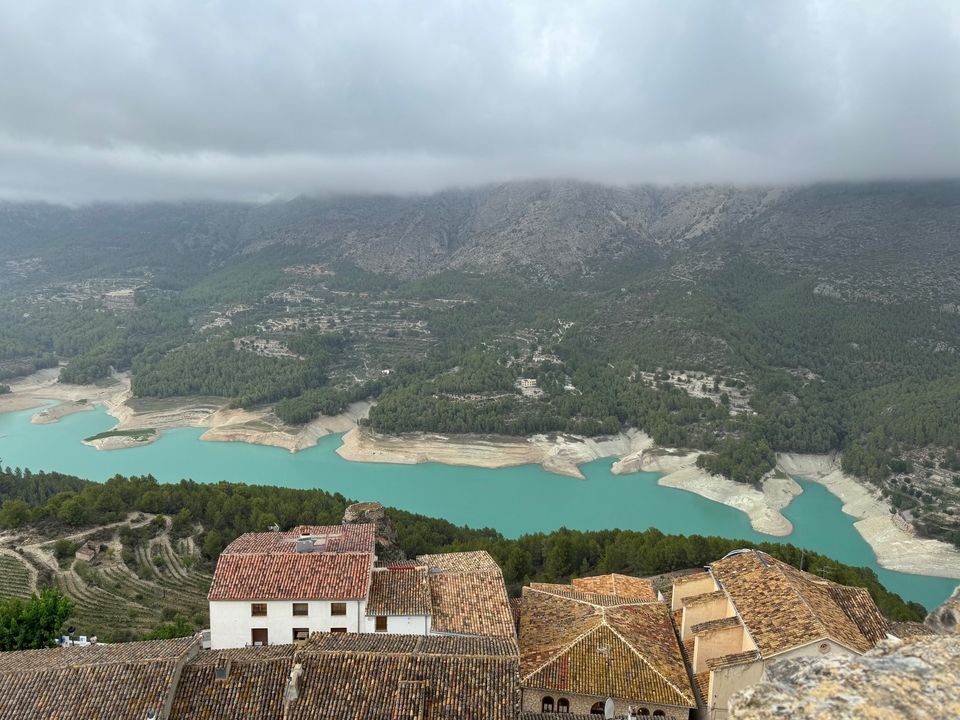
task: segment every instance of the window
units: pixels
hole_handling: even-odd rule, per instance
[[[267,615],[267,607],[266,603],[251,603],[251,616],[256,617],[263,617]]]
[[[644,707],[639,709],[639,715],[641,716],[650,716],[650,710]]]
[[[331,604],[331,616],[344,616],[347,614],[346,609],[346,603],[342,602],[335,602]]]
[[[331,634],[332,633],[345,633],[347,632],[347,628],[343,627],[336,627],[330,629]]]
[[[293,616],[308,616],[308,603],[293,603]]]
[[[590,714],[595,715],[604,715],[605,711],[604,702],[597,702],[592,705],[590,712]]]
[[[570,713],[569,701],[565,698],[559,698],[557,701],[557,713]]]
[[[554,708],[554,700],[551,696],[546,696],[542,698],[542,702],[541,713],[549,713],[553,712]]]
[[[264,646],[269,644],[268,639],[268,630],[265,628],[256,628],[251,630],[251,644],[255,646]]]
[[[387,616],[377,616],[375,619],[375,632],[387,632]]]
[[[293,642],[303,641],[308,639],[309,635],[309,628],[293,628]]]

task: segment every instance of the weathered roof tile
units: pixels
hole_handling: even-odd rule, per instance
[[[366,609],[366,616],[425,616],[431,614],[430,590],[426,567],[379,569],[373,571]]]
[[[668,608],[660,602],[643,602],[615,604],[596,604],[548,586],[544,590],[534,587],[524,588],[520,622],[521,682],[523,686],[596,696],[612,695],[633,700],[695,708],[696,703]]]

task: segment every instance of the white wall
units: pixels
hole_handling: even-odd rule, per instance
[[[267,606],[267,616],[251,617],[251,604],[258,601],[210,601],[211,645],[213,649],[243,647],[251,643],[251,632],[253,628],[267,628],[269,644],[288,644],[293,642],[293,628],[306,628],[311,632],[323,631],[328,632],[333,628],[345,627],[348,632],[362,632],[366,630],[365,600],[332,601],[328,600],[299,600],[263,601]],[[308,606],[308,616],[293,616],[293,602],[306,602]],[[332,602],[345,602],[347,614],[343,616],[331,616],[331,606]]]
[[[707,701],[710,711],[709,716],[710,720],[726,720],[729,697],[741,690],[760,681],[765,673],[767,667],[781,660],[803,657],[827,657],[832,656],[851,657],[857,654],[831,640],[823,640],[808,644],[754,663],[723,668],[712,673]]]
[[[424,635],[429,634],[430,628],[430,616],[387,616],[387,634],[405,634]],[[366,617],[365,632],[371,633],[376,632],[375,616]]]

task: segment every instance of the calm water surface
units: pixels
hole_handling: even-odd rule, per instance
[[[100,409],[71,415],[51,425],[32,425],[29,419],[37,410],[0,414],[0,461],[5,466],[55,470],[101,481],[115,475],[151,474],[162,482],[176,482],[185,477],[200,482],[230,481],[300,488],[320,488],[356,499],[369,500],[475,527],[493,527],[511,538],[527,532],[550,531],[562,526],[582,530],[617,528],[640,530],[654,526],[667,533],[715,535],[758,541],[780,540],[811,549],[848,564],[872,567],[887,587],[930,608],[945,600],[960,580],[897,573],[878,568],[871,549],[852,526],[853,518],[842,513],[840,501],[819,484],[798,480],[805,490],[783,513],[795,524],[793,535],[778,539],[755,533],[743,513],[691,493],[657,485],[657,473],[610,474],[611,460],[598,460],[581,467],[587,481],[555,475],[533,465],[493,470],[455,467],[436,464],[404,465],[347,462],[334,453],[341,441],[336,435],[323,439],[316,447],[294,454],[283,449],[238,443],[200,442],[201,429],[185,428],[164,431],[161,440],[139,448],[101,452],[80,443],[81,439],[112,428],[115,420]]]

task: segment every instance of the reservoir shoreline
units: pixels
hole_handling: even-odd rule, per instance
[[[55,367],[11,383],[11,393],[0,397],[0,414],[45,406],[30,419],[34,423],[54,423],[69,415],[102,406],[117,422],[113,430],[157,429],[149,443],[160,438],[163,429],[190,427],[205,429],[199,439],[216,442],[238,442],[284,448],[293,453],[308,449],[330,434],[343,434],[336,454],[348,461],[408,465],[426,463],[483,468],[501,468],[535,464],[550,472],[583,480],[581,465],[600,459],[615,458],[611,471],[615,476],[646,471],[660,474],[657,484],[690,492],[745,513],[754,531],[776,537],[789,536],[795,528],[782,512],[803,490],[794,477],[819,483],[843,503],[843,512],[856,519],[853,526],[870,546],[880,566],[898,572],[960,579],[960,551],[941,541],[917,538],[910,527],[894,514],[874,489],[841,471],[837,455],[779,454],[776,472],[766,478],[759,489],[710,474],[695,466],[698,453],[655,446],[650,436],[634,429],[608,438],[536,435],[528,438],[441,435],[419,433],[400,436],[381,436],[357,425],[369,413],[370,403],[353,403],[341,416],[321,417],[298,429],[282,425],[268,409],[230,409],[222,398],[184,398],[161,401],[132,399],[129,374],[118,374],[102,385],[82,386],[59,384]],[[120,437],[89,443],[104,451],[144,446],[147,442]]]

